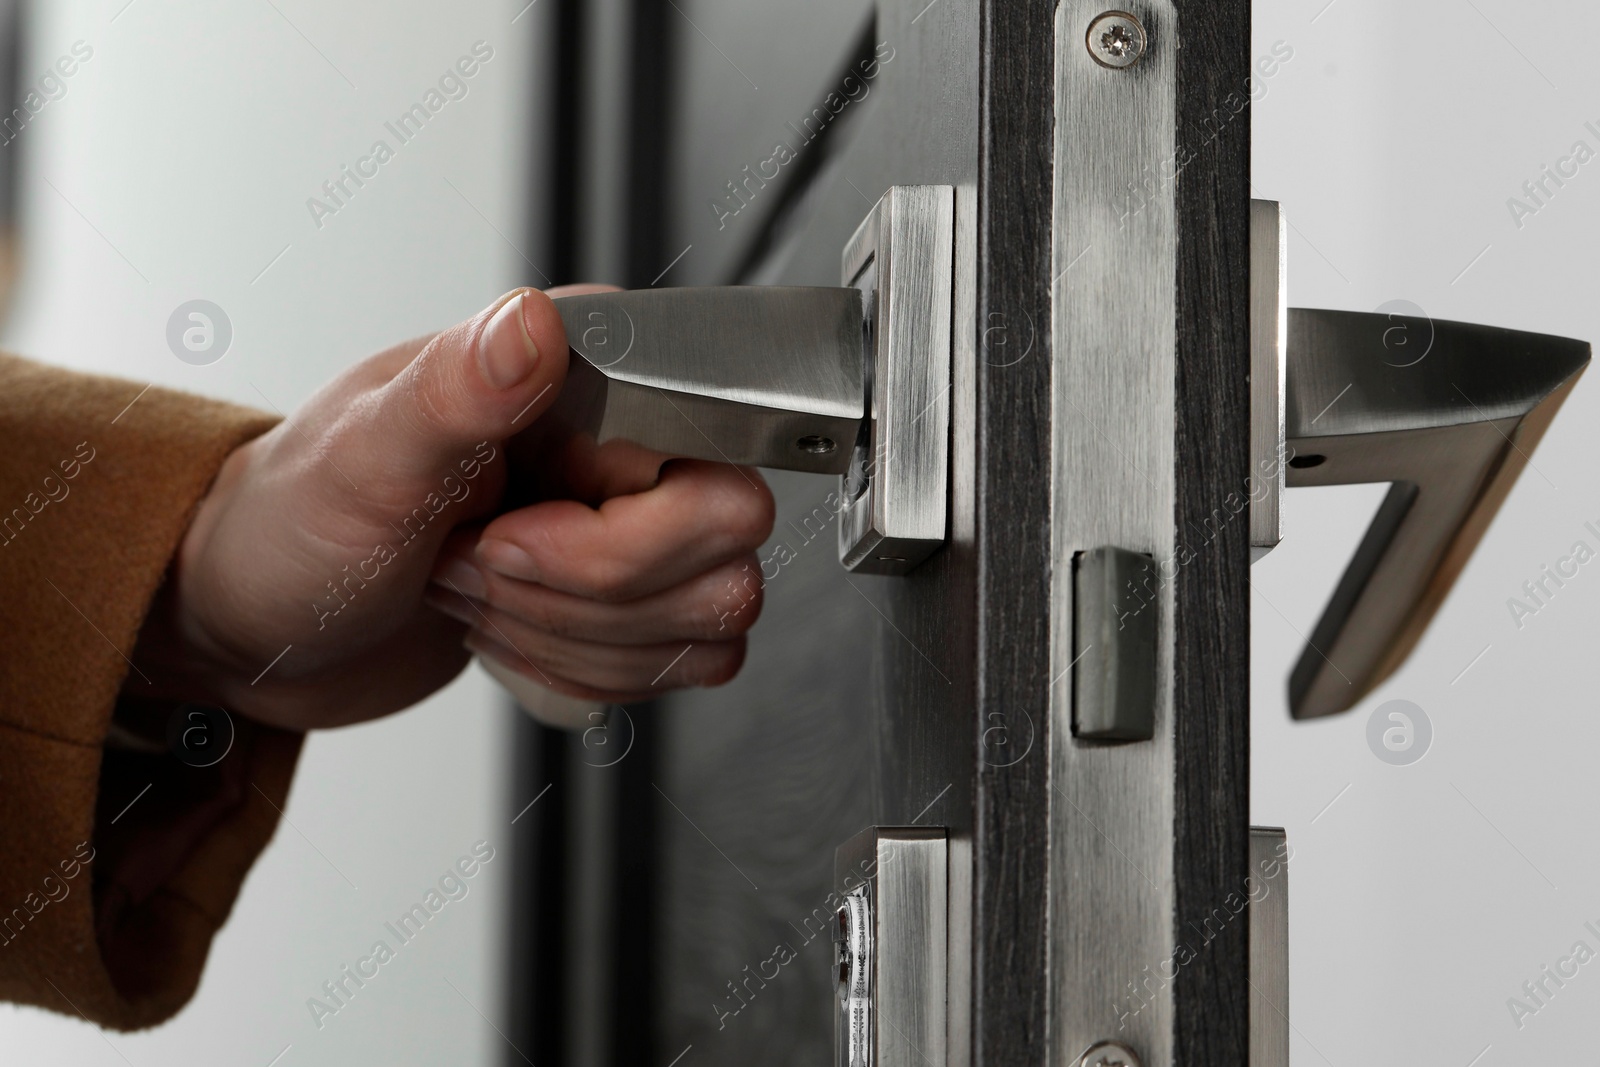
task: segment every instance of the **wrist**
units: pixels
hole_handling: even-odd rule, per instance
[[[196,576],[204,571],[205,547],[234,485],[240,480],[249,447],[248,443],[229,454],[206,496],[201,501],[142,623],[133,658],[135,666],[124,683],[123,694],[131,699],[210,703],[232,708],[241,695],[236,677],[246,669],[211,633],[197,608]]]
[[[167,578],[157,593],[141,628],[132,658],[134,666],[125,679],[123,696],[140,701],[200,702],[227,705],[225,674],[214,656],[190,635],[191,626],[186,626],[174,574],[170,569]]]

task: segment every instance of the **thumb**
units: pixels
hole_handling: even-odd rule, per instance
[[[453,467],[463,454],[484,440],[499,441],[530,425],[559,395],[567,370],[567,340],[562,322],[551,299],[536,289],[517,290],[469,320],[439,334],[380,391],[375,413],[376,433],[370,440],[384,454],[372,458],[383,466],[386,480],[414,478],[431,481],[441,468]]]

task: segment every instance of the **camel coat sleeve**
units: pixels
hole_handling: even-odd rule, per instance
[[[213,934],[226,919],[251,864],[269,841],[285,800],[302,738],[233,719],[236,734],[227,755],[212,767],[194,768],[172,756],[158,740],[178,707],[138,701],[144,673],[133,658],[138,632],[195,508],[230,450],[269,428],[274,419],[250,410],[123,381],[79,375],[0,354],[0,821],[0,998],[36,1005],[123,1030],[153,1025],[173,1015],[194,993]],[[144,742],[108,744],[108,739],[133,737],[124,722],[142,723]]]

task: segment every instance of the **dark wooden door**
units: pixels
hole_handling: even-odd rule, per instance
[[[1183,935],[1245,882],[1248,829],[1247,524],[1225,524],[1163,584],[1165,703],[1152,758],[1130,762],[1073,738],[1061,655],[1072,647],[1057,609],[1071,565],[1060,534],[1073,464],[1100,462],[1063,444],[1133,416],[1105,407],[1084,411],[1064,388],[1110,357],[1061,315],[1107,279],[1082,274],[1059,180],[1096,166],[1082,139],[1063,135],[1057,106],[1063,49],[1084,47],[1075,18],[1043,0],[779,3],[726,0],[559,0],[564,38],[556,75],[564,132],[554,221],[563,282],[584,277],[630,285],[839,284],[842,246],[889,185],[954,186],[956,217],[948,546],[907,578],[853,576],[839,567],[827,478],[773,472],[778,528],[761,554],[766,606],[741,677],[723,689],[682,694],[614,719],[604,759],[585,740],[532,730],[519,748],[525,795],[552,781],[561,788],[526,821],[520,861],[523,916],[513,993],[521,1047],[536,1063],[826,1064],[832,1061],[831,948],[807,920],[828,913],[835,847],[869,824],[944,826],[951,840],[947,1047],[927,1050],[930,1064],[1074,1064],[1088,1034],[1132,1041],[1149,1064],[1244,1064],[1248,1042],[1245,924],[1222,928],[1131,1014],[1128,999]],[[1159,517],[1168,544],[1203,526],[1248,476],[1248,121],[1228,101],[1249,95],[1249,0],[1143,6],[1173,111],[1168,139],[1183,154],[1151,188],[1169,204],[1173,254],[1151,269],[1168,279],[1162,411],[1145,433],[1163,470],[1127,472],[1119,491]],[[1103,190],[1137,231],[1146,222],[1128,197],[1148,176],[1114,174]],[[1112,135],[1146,116],[1109,112]]]

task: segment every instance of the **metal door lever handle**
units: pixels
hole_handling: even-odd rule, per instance
[[[671,455],[810,472],[844,474],[864,415],[864,320],[862,293],[856,288],[730,286],[609,292],[561,297],[556,300],[572,353],[563,392],[532,433],[583,433],[600,443],[619,438]]]
[[[1432,343],[1421,360],[1401,362],[1385,341],[1398,324],[1388,315],[1291,308],[1288,315],[1286,427],[1289,487],[1394,482],[1290,676],[1290,706],[1295,719],[1346,711],[1400,666],[1419,639],[1590,358],[1588,343],[1553,336],[1452,322],[1432,322]],[[1416,351],[1415,337],[1404,351]]]
[[[836,492],[822,493],[804,523],[836,524],[841,565],[859,574],[906,575],[937,553],[948,537],[949,439],[955,232],[952,186],[889,186],[841,251],[841,287],[742,286],[608,292],[557,298],[571,354],[563,390],[539,421],[507,442],[507,453],[520,464],[507,501],[512,506],[535,495],[539,479],[533,460],[550,436],[586,435],[597,444],[622,439],[670,455],[842,476]],[[562,698],[527,679],[486,662],[486,666],[542,722],[580,728],[598,720],[599,706]]]
[[[841,564],[856,573],[907,574],[936,552],[947,537],[948,445],[955,190],[945,186],[894,186],[879,200],[842,252],[842,287],[737,286],[606,292],[557,298],[571,353],[566,383],[551,409],[507,446],[512,457],[531,455],[548,435],[586,435],[598,443],[620,438],[671,455],[847,477],[813,512],[837,523]]]

